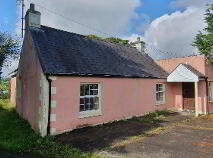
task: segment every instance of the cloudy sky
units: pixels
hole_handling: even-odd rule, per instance
[[[158,58],[164,58],[174,56],[190,55],[198,52],[195,48],[191,46],[194,38],[198,31],[203,29],[206,26],[203,20],[206,7],[206,4],[211,3],[213,0],[44,0],[25,0],[25,10],[29,9],[29,3],[32,2],[36,4],[36,9],[42,13],[42,24],[60,29],[83,34],[96,34],[100,36],[114,36],[134,41],[139,35],[147,44],[147,48],[151,56]],[[20,14],[20,8],[16,6],[15,0],[3,0],[3,5],[0,6],[0,30],[7,31],[16,34],[20,34],[20,22],[19,18]],[[12,68],[16,66],[16,63],[12,64]]]

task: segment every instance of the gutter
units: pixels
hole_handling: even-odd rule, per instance
[[[47,131],[47,135],[50,135],[50,123],[51,109],[51,84],[52,80],[48,78],[50,77],[48,76],[47,75],[47,80],[49,84],[49,102],[48,115],[48,120]]]

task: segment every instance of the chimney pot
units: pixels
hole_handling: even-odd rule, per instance
[[[31,3],[30,4],[30,9],[31,11],[35,11],[35,4]]]
[[[137,41],[140,42],[140,37],[137,37]]]

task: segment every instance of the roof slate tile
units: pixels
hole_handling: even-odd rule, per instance
[[[39,59],[43,70],[46,75],[72,75],[79,76],[83,75],[104,76],[130,77],[151,78],[165,78],[169,75],[161,68],[155,63],[153,59],[146,54],[141,54],[137,49],[126,46],[119,44],[112,43],[104,40],[94,39],[81,35],[60,30],[44,26],[41,26],[41,28],[35,28],[31,27],[30,30],[32,37],[34,43],[37,50]]]

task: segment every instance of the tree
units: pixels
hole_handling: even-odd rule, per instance
[[[9,57],[16,58],[18,57],[20,50],[20,43],[18,39],[16,39],[9,34],[7,33],[0,32],[0,71],[2,68],[3,64],[5,61],[5,59]],[[1,71],[0,73],[1,75]]]
[[[213,58],[210,56],[213,55],[213,5],[212,3],[206,11],[205,16],[205,22],[207,23],[207,27],[205,28],[204,29],[205,33],[202,33],[201,31],[196,35],[195,40],[193,43],[193,46],[196,46],[200,52],[201,54],[205,54],[208,58],[209,56],[210,61],[213,62]]]
[[[123,44],[124,45],[128,45],[129,43],[129,41],[128,40],[124,40],[120,38],[113,37],[109,37],[105,38],[99,37],[96,35],[90,34],[92,35],[87,35],[87,37],[92,38],[99,39],[112,42],[115,43]]]

